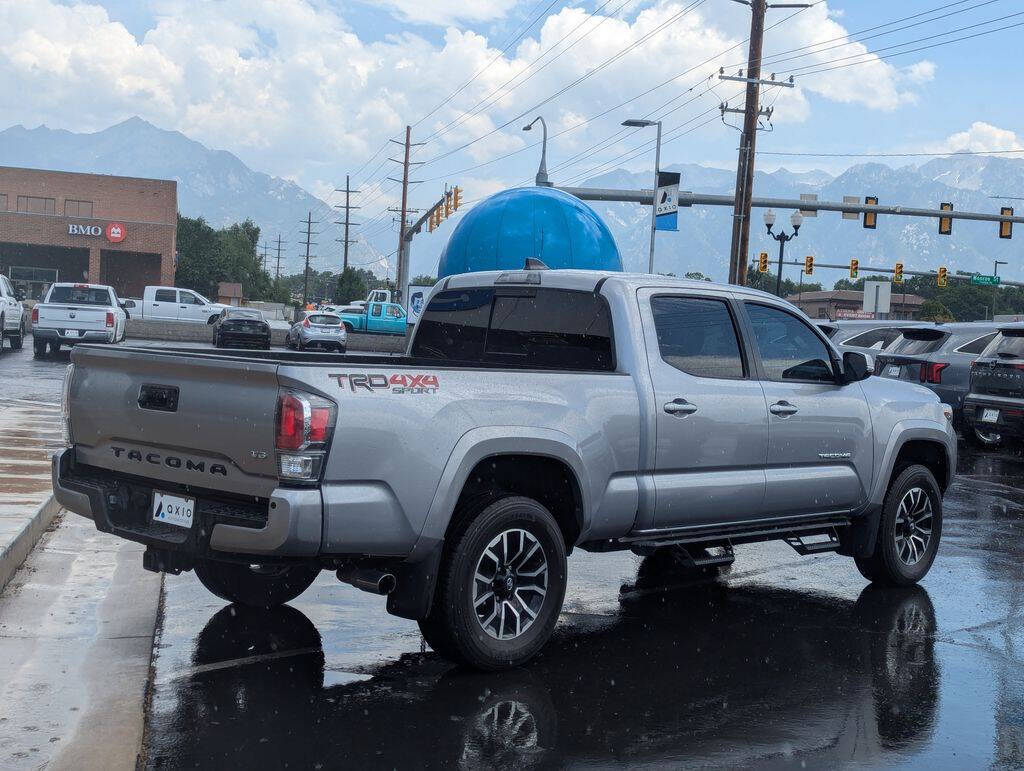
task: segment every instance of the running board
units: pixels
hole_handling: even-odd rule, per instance
[[[658,547],[691,543],[727,542],[731,545],[754,542],[781,539],[785,540],[818,534],[830,535],[829,548],[820,551],[833,550],[830,538],[838,539],[834,532],[836,528],[849,526],[852,520],[847,515],[830,515],[803,519],[777,520],[673,529],[636,534],[619,539],[620,543],[638,546]],[[813,549],[819,545],[814,543],[805,545]]]
[[[840,548],[840,541],[837,533],[833,527],[830,532],[824,533],[828,540],[807,542],[800,536],[789,536],[784,539],[786,543],[792,547],[798,554],[804,556],[821,553],[834,552]]]

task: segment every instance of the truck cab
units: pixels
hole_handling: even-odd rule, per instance
[[[373,333],[404,335],[407,329],[407,315],[405,310],[400,304],[389,302],[371,302],[359,312],[340,312],[340,316],[347,332],[358,331]]]
[[[212,302],[195,291],[173,287],[159,286],[146,286],[141,306],[141,317],[146,320],[158,320],[213,324],[228,306]]]

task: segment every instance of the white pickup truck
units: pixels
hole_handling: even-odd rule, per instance
[[[125,301],[125,306],[133,318],[162,321],[176,321],[211,324],[230,306],[212,302],[198,293],[191,290],[161,286],[146,286],[141,300],[133,299]]]
[[[49,289],[42,303],[37,304],[32,311],[32,327],[34,355],[39,357],[45,354],[48,346],[53,353],[59,351],[62,345],[72,345],[80,342],[115,343],[125,340],[127,315],[111,286],[104,285],[69,283],[55,283]]]

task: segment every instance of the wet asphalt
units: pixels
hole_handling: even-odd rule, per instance
[[[552,641],[529,666],[503,674],[476,674],[453,667],[424,646],[415,623],[386,615],[382,598],[360,592],[325,572],[301,598],[273,612],[256,612],[230,606],[206,592],[191,573],[165,579],[144,753],[147,767],[352,768],[452,767],[671,766],[1024,768],[1024,456],[1008,451],[974,455],[962,445],[959,473],[946,497],[941,548],[931,571],[918,588],[895,590],[869,586],[848,559],[832,555],[802,557],[778,542],[737,547],[735,565],[723,572],[696,574],[626,553],[572,555],[565,608]],[[0,360],[0,383],[25,399],[55,399],[66,355],[42,362],[8,352]]]

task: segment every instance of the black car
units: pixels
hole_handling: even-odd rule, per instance
[[[233,348],[246,347],[271,349],[271,333],[269,323],[265,320],[261,311],[253,309],[231,308],[222,313],[213,326],[213,345],[218,348],[225,347]]]
[[[969,392],[964,401],[963,415],[965,426],[965,438],[978,446],[994,445],[1006,440],[1024,441],[1024,324],[1013,324],[1002,328],[972,365]]]

